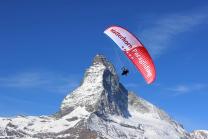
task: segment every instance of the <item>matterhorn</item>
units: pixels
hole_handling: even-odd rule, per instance
[[[189,133],[182,127],[183,126],[169,117],[166,113],[149,102],[135,95],[136,93],[129,91],[119,82],[119,78],[113,65],[102,55],[96,55],[91,66],[86,71],[80,86],[66,96],[61,103],[60,110],[52,115],[48,116],[19,116],[11,118],[0,118],[0,139],[208,139],[208,131],[202,130],[196,131]]]

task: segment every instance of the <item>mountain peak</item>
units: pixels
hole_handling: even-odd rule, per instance
[[[128,93],[126,89],[119,83],[119,79],[114,67],[103,55],[96,55],[93,61],[93,64],[86,70],[81,86],[76,89],[70,94],[66,96],[62,103],[61,107],[61,111],[63,115],[64,115],[70,112],[78,107],[85,107],[87,111],[91,112],[95,112],[103,115],[108,114],[114,114],[126,116],[128,115],[127,106],[128,101],[127,96],[128,98]]]
[[[80,86],[66,96],[63,101],[59,112],[52,116],[21,116],[13,118],[0,118],[0,138],[58,138],[66,138],[93,139],[97,138],[110,139],[137,139],[141,138],[180,139],[180,138],[187,139],[191,139],[207,137],[207,131],[196,131],[191,134],[187,133],[180,124],[174,121],[164,112],[152,104],[141,98],[136,96],[135,93],[128,92],[120,82],[113,65],[102,55],[96,55],[91,66],[86,71],[82,82]]]
[[[98,54],[94,57],[93,61],[93,65],[100,64],[104,65],[112,74],[117,76],[116,70],[115,69],[112,63],[108,61],[106,57],[104,55]]]
[[[107,59],[102,55],[98,54],[94,57],[93,62],[94,63],[101,63],[105,65],[105,64],[107,61]]]

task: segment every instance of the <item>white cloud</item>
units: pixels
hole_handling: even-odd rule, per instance
[[[49,83],[48,82],[45,78],[44,80],[44,76],[40,76],[42,75],[39,73],[30,72],[32,73],[27,72],[29,73],[20,73],[12,76],[4,77],[0,77],[0,86],[11,87],[33,87],[45,84],[45,83]]]
[[[175,95],[178,95],[186,93],[192,92],[196,91],[195,92],[203,90],[207,88],[208,86],[207,84],[195,83],[196,84],[184,85],[185,84],[174,86],[176,87],[166,88],[166,90],[167,90],[175,92]]]
[[[79,80],[77,76],[62,75],[54,73],[48,72],[22,72],[24,73],[19,73],[14,75],[10,75],[6,77],[0,77],[0,87],[11,88],[15,88],[28,89],[33,88],[42,89],[54,92],[59,92],[66,93],[66,91],[70,90],[77,86],[78,86],[79,82],[78,82]]]
[[[171,88],[168,89],[168,90],[176,92],[182,92],[182,93],[190,91],[192,89],[188,86],[184,85],[178,85],[178,86]]]
[[[200,10],[200,12],[184,14],[174,14],[166,15],[163,17],[159,18],[154,21],[152,21],[151,26],[140,33],[141,35],[141,37],[145,45],[153,56],[154,57],[158,56],[162,54],[171,46],[170,43],[172,39],[181,33],[193,30],[193,28],[199,25],[207,22],[208,16],[207,12],[201,12]]]
[[[141,84],[135,83],[131,82],[133,83],[127,83],[126,82],[125,87],[130,88],[135,88],[141,86]]]

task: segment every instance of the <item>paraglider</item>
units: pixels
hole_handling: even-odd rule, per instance
[[[120,48],[131,61],[140,72],[148,84],[150,84],[154,82],[156,75],[155,67],[152,59],[147,50],[139,40],[132,34],[125,29],[119,26],[111,26],[104,31],[104,33],[112,39]],[[128,69],[121,69],[123,70],[122,75],[126,75],[129,73]]]
[[[121,75],[123,75],[127,76],[129,72],[130,71],[126,68],[124,67],[123,66]]]

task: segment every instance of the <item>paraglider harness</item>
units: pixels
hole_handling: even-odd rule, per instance
[[[127,68],[123,67],[122,66],[122,71],[121,75],[123,75],[127,76],[129,72],[129,70]]]

